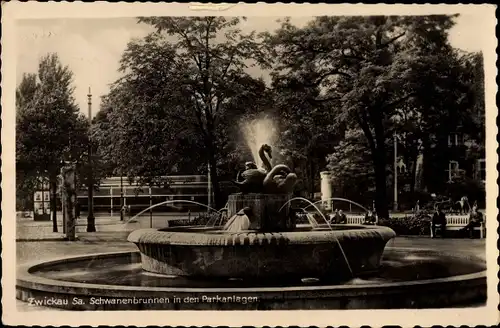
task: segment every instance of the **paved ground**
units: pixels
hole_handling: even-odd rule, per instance
[[[172,213],[168,215],[161,214],[150,217],[149,214],[145,214],[133,220],[127,215],[122,222],[119,216],[97,216],[95,222],[97,232],[128,232],[142,228],[158,228],[167,226],[170,220],[188,219],[185,213]],[[59,240],[64,238],[63,232],[63,226],[62,215],[58,213],[57,221],[58,225],[58,232],[54,233],[52,221],[35,221],[31,218],[17,218],[16,227],[16,241],[23,241],[52,240]],[[86,232],[87,224],[86,216],[82,216],[77,222],[76,231],[77,235]]]

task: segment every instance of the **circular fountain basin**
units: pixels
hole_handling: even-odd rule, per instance
[[[311,277],[335,279],[362,275],[378,269],[381,257],[387,242],[395,236],[394,231],[387,227],[373,226],[332,225],[332,226],[312,228],[308,226],[297,227],[293,232],[264,233],[255,231],[227,232],[218,228],[194,227],[180,227],[160,229],[145,229],[134,231],[129,236],[127,240],[136,244],[141,254],[142,268],[146,271],[168,275],[202,277],[260,279],[284,277],[289,278]]]
[[[41,305],[73,310],[116,310],[167,309],[190,310],[198,309],[221,310],[319,309],[441,308],[445,307],[479,305],[486,300],[486,265],[483,259],[463,255],[459,250],[454,254],[433,250],[386,247],[378,272],[363,277],[334,282],[310,277],[279,279],[197,279],[192,277],[157,274],[145,271],[141,268],[141,256],[139,252],[106,253],[67,258],[20,267],[17,274],[16,295],[19,300],[46,302]]]

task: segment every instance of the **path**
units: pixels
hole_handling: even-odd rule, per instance
[[[168,226],[168,221],[177,220],[188,219],[187,213],[169,213],[168,215],[159,213],[150,218],[149,214],[142,215],[132,222],[127,215],[122,222],[119,216],[109,217],[111,216],[96,216],[95,223],[97,232],[111,232],[124,233],[143,228],[158,228]],[[35,221],[31,218],[17,218],[16,223],[16,241],[61,240],[64,238],[62,222],[62,216],[59,212],[57,218],[58,228],[58,232],[54,233],[52,221]],[[77,236],[86,232],[87,224],[86,217],[82,216],[77,222],[76,231]]]

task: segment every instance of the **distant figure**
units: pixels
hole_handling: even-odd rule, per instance
[[[438,207],[436,205],[435,210],[435,212],[432,218],[432,224],[431,228],[432,230],[432,238],[435,238],[436,234],[436,225],[440,225],[441,229],[441,235],[443,239],[445,237],[446,225],[446,216],[442,210]]]
[[[329,215],[329,220],[331,224],[333,224],[337,223],[336,221],[338,214],[338,209],[335,209],[335,211]]]
[[[368,225],[375,225],[376,223],[376,218],[372,211],[370,210],[366,213],[363,224]]]
[[[80,204],[78,200],[75,203],[75,218],[78,219],[80,218]]]
[[[127,213],[129,217],[131,213],[129,212],[131,212],[130,209],[131,208],[130,205],[123,205],[122,210],[124,217]]]
[[[421,210],[420,209],[419,200],[416,201],[418,202],[416,202],[414,211],[417,213]]]
[[[465,213],[469,210],[470,210],[469,206],[468,197],[466,196],[462,196],[464,197],[461,197],[460,201],[456,202],[460,205],[460,213]],[[467,210],[466,208],[467,205]]]
[[[345,214],[344,214],[342,210],[339,210],[336,215],[335,220],[337,224],[346,224],[347,222],[347,218]]]
[[[406,173],[407,169],[406,171],[406,164],[405,164],[403,159],[404,158],[400,157],[396,165],[398,170],[398,173]]]
[[[469,234],[469,238],[473,238],[473,232],[475,227],[480,227],[484,219],[482,213],[477,210],[477,206],[473,206],[473,207],[470,212],[469,219],[469,223],[461,230],[464,232]]]

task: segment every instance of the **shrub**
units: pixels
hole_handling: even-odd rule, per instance
[[[190,225],[198,225],[196,226],[203,225],[203,226],[208,224],[209,222],[213,224],[220,222],[222,222],[218,224],[223,224],[228,220],[226,219],[222,219],[221,221],[221,214],[214,212],[210,212],[212,213],[202,213],[194,218],[190,223]]]
[[[220,221],[220,214],[216,213],[212,213],[208,214],[206,213],[202,213],[198,215],[191,218],[191,219],[185,218],[174,220],[170,220],[169,222],[169,226],[171,227],[182,226],[203,226],[210,222],[214,223]]]
[[[188,219],[179,219],[175,220],[169,220],[168,222],[168,226],[171,227],[184,226],[192,224],[190,223],[192,222]]]
[[[430,235],[430,227],[431,217],[427,215],[419,215],[417,216],[410,216],[398,218],[380,219],[378,224],[382,226],[386,226],[394,230],[397,235]]]

